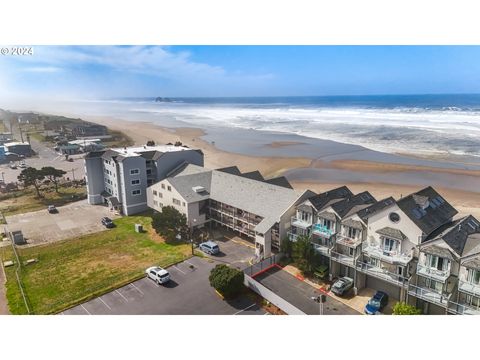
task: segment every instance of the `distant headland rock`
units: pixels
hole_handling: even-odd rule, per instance
[[[172,102],[172,99],[163,97],[156,97],[155,100],[155,102]]]

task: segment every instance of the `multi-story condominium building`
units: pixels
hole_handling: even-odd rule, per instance
[[[479,263],[480,253],[480,223],[471,215],[448,223],[433,232],[419,247],[419,255],[416,273],[410,282],[408,295],[411,303],[421,309],[426,313],[435,314],[456,313],[467,314],[480,313],[479,309],[480,291]]]
[[[295,211],[295,206],[314,193],[307,191],[299,191],[293,190],[287,180],[282,177],[265,180],[259,172],[242,173],[235,167],[212,170],[189,164],[178,170],[175,174],[156,183],[147,189],[147,203],[149,207],[160,212],[164,206],[172,206],[186,215],[189,227],[216,226],[224,226],[254,241],[256,250],[256,255],[260,257],[267,257],[271,255],[272,247],[278,250],[282,239],[286,237],[290,224],[290,220]]]
[[[296,208],[296,215],[292,218],[289,239],[294,242],[299,235],[309,236],[314,247],[323,257],[325,263],[330,266],[330,277],[343,276],[349,276],[354,277],[355,269],[355,261],[361,254],[361,244],[366,236],[366,228],[357,214],[361,210],[374,204],[376,200],[369,192],[363,192],[355,195],[346,187],[340,187],[327,192],[315,195],[307,199]]]
[[[110,208],[120,210],[125,216],[145,211],[147,207],[146,189],[150,185],[167,177],[169,173],[185,163],[190,163],[203,166],[203,154],[200,150],[192,149],[184,146],[165,145],[147,146],[112,149],[88,153],[85,157],[85,169],[89,204],[107,204]]]

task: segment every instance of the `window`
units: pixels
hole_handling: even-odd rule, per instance
[[[154,206],[158,206],[158,201],[153,200],[155,201],[153,201]]]
[[[131,180],[131,185],[140,185],[140,179],[133,179],[135,180]]]
[[[480,284],[480,270],[468,269],[467,277],[467,281],[470,283],[472,283],[478,285]]]
[[[140,170],[138,169],[131,169],[130,171],[130,175],[136,175],[140,173]]]
[[[159,203],[159,207],[163,208],[162,207],[164,206],[163,203]]]
[[[309,213],[303,211],[299,211],[297,214],[297,217],[301,220],[307,222],[309,221]]]
[[[349,256],[353,257],[354,255],[354,249],[353,248],[349,248]]]
[[[158,195],[156,194],[158,194],[156,190],[153,190],[153,195],[156,196]]]
[[[331,226],[332,224],[331,220],[323,219],[323,223],[324,227],[325,227],[330,230],[331,230]]]
[[[162,183],[161,186],[162,189],[165,189],[165,184]]]
[[[346,233],[349,238],[354,239],[358,237],[359,233],[360,232],[356,229],[352,227],[347,227]]]
[[[158,192],[158,196],[159,198],[163,198],[163,194],[160,192]]]
[[[152,171],[150,170],[152,169],[147,169],[146,172],[147,175],[150,175]]]
[[[171,186],[167,186],[167,190],[170,191],[171,191]]]
[[[173,198],[172,200],[173,204],[177,205],[181,205],[181,204],[180,200]]]
[[[388,252],[393,252],[397,250],[398,248],[398,242],[395,240],[388,238],[384,238],[383,241],[383,251]]]
[[[380,261],[378,259],[374,258],[370,258],[369,261],[370,264],[376,267],[380,267]]]
[[[141,190],[139,189],[135,190],[134,190],[130,193],[134,196],[137,196],[141,194]]]
[[[389,219],[394,223],[398,223],[400,221],[400,217],[397,213],[393,212],[392,211],[389,215]]]
[[[442,271],[446,271],[448,268],[449,261],[446,259],[435,255],[427,254],[426,259],[426,263],[428,267],[436,269]]]
[[[186,203],[184,202],[182,202],[182,206],[185,207],[186,205]]]
[[[399,276],[403,276],[403,268],[402,266],[398,266],[397,269],[397,273]]]

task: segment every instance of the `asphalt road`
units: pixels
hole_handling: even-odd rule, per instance
[[[112,314],[123,315],[133,314],[138,315],[252,315],[263,315],[267,313],[246,296],[232,301],[224,301],[218,296],[210,285],[208,279],[211,270],[218,262],[204,258],[194,257],[167,269],[171,275],[172,280],[167,285],[158,285],[146,277],[63,312],[64,315],[108,315]]]
[[[274,267],[256,276],[255,280],[259,282],[300,310],[309,315],[317,315],[321,312],[319,304],[313,301],[311,297],[320,295],[319,291],[308,284],[298,279],[289,273],[277,267]],[[323,305],[323,315],[360,315],[357,311],[328,295],[326,301]]]

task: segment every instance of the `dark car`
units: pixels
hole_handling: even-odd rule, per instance
[[[115,226],[113,222],[110,218],[106,217],[104,217],[101,219],[101,223],[107,228],[111,228],[115,227]]]
[[[49,205],[47,208],[48,212],[51,213],[58,213],[58,212],[57,208],[53,205]]]
[[[369,300],[365,307],[364,311],[366,314],[373,315],[379,312],[387,305],[388,301],[388,294],[382,291],[377,291],[375,295]]]
[[[332,285],[331,291],[336,295],[341,296],[345,295],[352,289],[354,285],[354,280],[351,278],[347,277],[343,277],[339,279]]]

